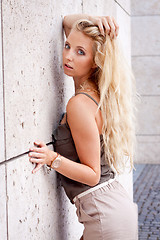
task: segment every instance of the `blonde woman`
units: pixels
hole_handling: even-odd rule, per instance
[[[47,146],[41,141],[35,141],[36,147],[30,149],[29,160],[37,165],[33,172],[37,172],[45,163],[59,173],[60,173],[62,184],[69,199],[77,208],[76,212],[78,217],[79,222],[84,224],[84,231],[81,240],[133,240],[137,239],[137,206],[130,198],[126,191],[119,182],[115,179],[116,173],[122,172],[126,165],[125,156],[129,158],[131,169],[133,168],[133,157],[135,141],[134,104],[134,83],[132,73],[119,50],[117,37],[119,28],[114,18],[110,17],[95,17],[82,14],[64,16],[63,25],[66,36],[66,40],[63,51],[63,63],[64,73],[69,76],[73,77],[75,88],[75,95],[70,98],[58,126],[54,131],[53,138],[54,151],[49,150]]]

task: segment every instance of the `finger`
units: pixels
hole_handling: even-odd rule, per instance
[[[101,20],[99,19],[97,23],[100,31],[103,36],[104,36],[104,28]]]
[[[112,39],[115,35],[115,27],[110,17],[107,17],[108,23],[110,27],[111,31],[110,35]]]
[[[29,155],[29,157],[38,158],[39,159],[40,158],[44,158],[44,154],[35,152],[31,152],[27,155]]]
[[[44,165],[42,164],[36,164],[38,165],[34,168],[36,169],[33,169],[32,173],[34,174]]]
[[[32,163],[39,163],[37,164],[41,163],[42,165],[43,160],[41,159],[35,158],[31,157],[33,158],[29,158],[29,161]]]
[[[107,18],[103,18],[103,24],[105,28],[106,33],[109,34],[110,30],[110,27],[106,19]]]
[[[44,153],[44,149],[42,148],[37,148],[33,147],[28,150],[31,152],[33,152]]]
[[[33,143],[39,147],[45,147],[47,145],[45,143],[38,140],[37,140]]]
[[[119,26],[114,18],[112,18],[112,20],[115,26],[115,32],[116,36],[118,36],[119,30]]]

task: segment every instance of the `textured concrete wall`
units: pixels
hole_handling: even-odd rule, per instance
[[[4,101],[3,86],[3,64],[2,47],[2,38],[0,38],[0,161],[1,163],[4,159],[5,158],[4,153],[4,140],[5,142],[4,137],[4,103],[3,99]],[[0,23],[0,36],[2,36],[2,27]],[[1,15],[1,8],[0,10],[0,17]]]
[[[160,70],[159,66],[160,60],[160,31],[158,30],[160,26],[160,1],[156,0],[146,1],[144,0],[140,1],[136,0],[132,0],[131,11],[132,9],[132,63],[134,72],[136,77],[137,87],[138,90],[141,95],[142,100],[139,106],[139,115],[138,113],[139,128],[137,131],[138,149],[137,153],[136,162],[141,163],[160,163],[160,120],[160,80],[159,82]]]
[[[6,194],[6,168],[5,164],[1,164],[5,159],[5,142],[4,135],[5,137],[4,124],[4,101],[3,82],[3,54],[2,35],[2,24],[0,23],[0,66],[0,232],[1,234],[0,238],[3,239],[7,239],[7,226],[6,217],[7,219],[6,213],[7,215],[6,206],[7,199]],[[0,9],[0,16],[2,16],[1,7]]]
[[[121,45],[122,45],[125,56],[130,64],[131,64],[131,28],[130,9],[130,1],[126,0],[119,0],[114,2],[116,2],[116,12],[117,20],[120,26],[119,37],[121,41]],[[133,180],[132,171],[130,174],[126,168],[126,172],[124,174],[117,176],[118,179],[128,192],[132,198],[133,197],[133,193],[132,182],[133,184],[132,178]]]
[[[35,139],[39,139],[48,144],[51,140],[51,133],[56,126],[69,98],[73,95],[74,91],[72,79],[63,75],[62,64],[62,50],[64,37],[62,31],[62,19],[63,15],[82,12],[97,15],[114,15],[117,19],[120,26],[120,34],[127,58],[130,62],[130,18],[129,14],[130,8],[127,0],[119,1],[109,0],[89,1],[85,0],[53,1],[46,1],[42,0],[34,1],[14,1],[2,0],[2,18],[0,50],[0,64],[1,68],[0,87],[0,172],[0,238],[3,240],[27,239],[36,240],[52,239],[57,240],[78,240],[82,234],[83,228],[77,221],[76,210],[74,206],[70,203],[65,194],[54,171],[49,172],[45,166],[37,174],[32,176],[31,172],[34,167],[28,160],[27,152]],[[119,178],[132,197],[132,174],[125,174]]]

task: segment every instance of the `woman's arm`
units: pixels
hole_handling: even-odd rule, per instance
[[[105,32],[112,38],[116,37],[118,35],[119,27],[114,18],[115,17],[105,16],[93,16],[85,14],[74,14],[72,15],[68,15],[63,18],[63,26],[65,33],[65,34],[67,38],[72,28],[74,23],[78,20],[82,19],[86,19],[90,20],[99,27],[101,33],[104,35]]]
[[[74,15],[70,15],[64,16],[63,21],[63,26],[65,33],[65,34],[67,38],[69,34],[71,29],[72,29],[73,24],[78,20],[80,19],[84,19],[84,18],[89,20],[89,15],[85,14],[72,14]]]
[[[61,162],[60,166],[56,171],[69,178],[76,181],[92,186],[96,185],[99,181],[99,175],[96,170],[84,164],[78,163],[75,162],[62,156],[61,157]],[[42,142],[36,140],[35,144],[36,144],[40,147],[35,148],[35,147],[30,149],[29,157],[30,157],[29,161],[33,163],[37,163],[37,164],[36,168],[32,171],[32,173],[36,173],[44,164],[50,165],[52,159],[53,159],[57,156],[56,152],[49,150],[47,146]],[[41,155],[40,154],[44,156],[46,156],[44,158],[39,156]]]
[[[56,171],[69,178],[76,181],[92,186],[96,185],[99,181],[100,177],[100,142],[99,133],[95,118],[95,114],[97,107],[90,102],[86,100],[84,96],[77,96],[70,99],[67,105],[67,115],[68,123],[70,127],[72,135],[79,158],[81,163],[77,163],[73,161],[62,156],[61,159],[62,159],[60,167]],[[39,144],[39,148],[31,148],[29,153],[30,161],[34,163],[38,163],[37,167],[33,171],[33,173],[37,172],[44,164],[50,165],[51,161],[57,155],[56,152],[49,150],[45,144],[41,142],[37,143],[38,146]]]

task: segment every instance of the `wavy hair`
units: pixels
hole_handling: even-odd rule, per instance
[[[110,166],[114,167],[117,173],[123,173],[129,161],[129,165],[130,171],[134,168],[133,161],[134,156],[137,146],[135,131],[137,122],[136,121],[136,101],[140,95],[136,91],[136,85],[134,76],[131,68],[127,62],[122,52],[119,39],[112,39],[107,35],[103,36],[100,32],[99,28],[92,21],[85,19],[81,19],[74,24],[73,29],[80,31],[92,39],[94,43],[93,46],[94,60],[97,66],[97,67],[89,78],[96,83],[99,92],[100,100],[97,112],[100,107],[102,113],[103,125],[102,130],[104,153],[105,151],[105,159]]]

